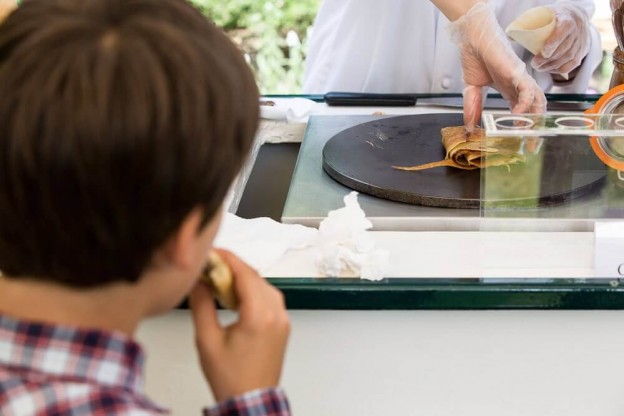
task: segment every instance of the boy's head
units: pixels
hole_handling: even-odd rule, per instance
[[[45,279],[75,287],[93,287],[121,281],[134,282],[149,265],[154,253],[194,209],[201,208],[205,223],[215,216],[251,145],[258,120],[258,94],[254,79],[239,52],[223,33],[183,0],[27,0],[0,25],[0,270],[7,276]]]

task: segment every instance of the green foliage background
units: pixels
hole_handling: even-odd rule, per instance
[[[278,94],[299,93],[301,89],[309,29],[312,25],[321,0],[227,0],[189,0],[194,4],[207,16],[224,29],[243,51],[257,78],[261,94]]]

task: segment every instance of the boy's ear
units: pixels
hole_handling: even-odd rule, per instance
[[[194,260],[194,255],[196,251],[196,244],[201,230],[203,215],[201,208],[195,208],[186,216],[178,228],[172,234],[159,251],[159,255],[164,257],[170,263],[178,267],[185,268],[192,267]]]

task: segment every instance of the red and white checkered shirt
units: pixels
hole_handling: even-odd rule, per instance
[[[59,326],[41,323],[20,321],[0,314],[0,414],[8,416],[53,415],[128,415],[136,416],[166,414],[168,411],[149,400],[142,391],[142,373],[144,357],[141,347],[124,334]],[[204,416],[242,415],[275,416],[291,415],[285,394],[280,388],[254,391],[219,404],[212,408],[204,409]]]

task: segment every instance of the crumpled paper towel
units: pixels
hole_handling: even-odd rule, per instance
[[[330,212],[317,229],[295,224],[283,224],[267,218],[244,219],[230,213],[225,213],[214,246],[232,251],[262,274],[276,264],[288,250],[311,248],[316,254],[316,263],[320,274],[335,277],[359,277],[369,280],[382,280],[389,271],[389,254],[387,250],[376,249],[375,244],[368,230],[373,226],[366,217],[357,200],[357,192],[352,192],[344,198],[345,207]]]
[[[329,212],[327,217],[320,224],[316,242],[319,252],[317,259],[317,264],[322,274],[330,276],[346,276],[344,275],[359,276],[363,279],[376,281],[384,278],[389,270],[389,251],[375,248],[375,244],[368,230],[372,228],[372,224],[366,217],[357,200],[358,192],[352,192],[344,197],[345,207]]]
[[[214,243],[216,247],[224,248],[233,252],[261,273],[276,263],[288,250],[305,248],[314,244],[318,231],[314,228],[293,224],[282,224],[266,217],[250,219],[244,219],[230,213],[225,213],[217,236]]]

